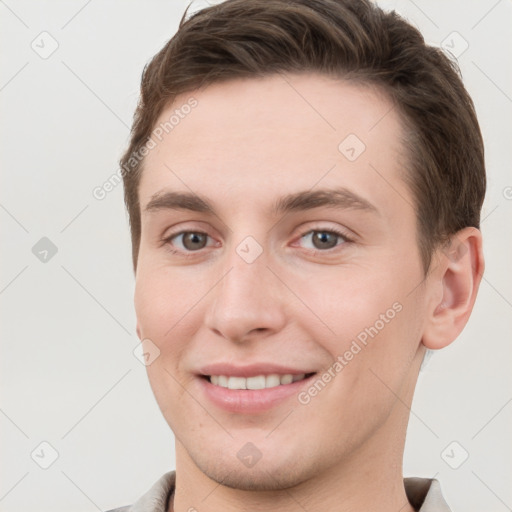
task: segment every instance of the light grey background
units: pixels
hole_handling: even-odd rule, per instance
[[[173,35],[188,1],[74,1],[0,0],[0,44],[3,51],[0,73],[2,187],[0,191],[2,262],[0,269],[0,305],[2,314],[0,427],[1,431],[0,512],[95,511],[132,503],[164,473],[174,467],[173,437],[155,402],[143,366],[132,353],[138,342],[136,338],[129,230],[119,185],[100,202],[91,193],[115,172],[118,159],[127,142],[143,64]],[[511,136],[512,132],[512,2],[508,0],[449,1],[399,0],[380,2],[385,8],[393,7],[419,27],[430,44],[451,46],[459,56],[463,77],[476,106],[485,140],[489,184],[482,221],[487,267],[474,313],[462,335],[452,346],[435,354],[421,375],[412,411],[405,456],[405,474],[438,478],[454,511],[511,511],[512,400],[511,349],[512,286],[510,229],[512,214]],[[42,263],[31,249],[45,236],[59,249]],[[46,470],[39,466],[51,463],[54,449],[59,456]],[[191,11],[207,5],[197,0]]]

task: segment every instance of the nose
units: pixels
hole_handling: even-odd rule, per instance
[[[237,343],[244,342],[255,337],[265,337],[281,330],[285,323],[285,317],[283,287],[272,271],[267,268],[267,259],[264,253],[251,263],[246,263],[233,249],[233,253],[226,264],[223,276],[210,292],[210,300],[204,321],[207,327],[218,335]]]

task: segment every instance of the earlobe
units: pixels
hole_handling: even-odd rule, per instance
[[[462,331],[468,320],[474,305],[484,269],[484,263],[481,232],[477,228],[467,227],[452,236],[450,245],[446,248],[438,250],[436,266],[431,273],[429,287],[432,291],[432,295],[427,312],[427,323],[422,340],[425,347],[435,350],[443,348],[453,342]]]

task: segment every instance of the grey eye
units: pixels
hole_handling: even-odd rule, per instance
[[[198,250],[206,247],[208,235],[204,233],[196,232],[183,232],[176,236],[177,239],[182,238],[182,243],[183,247],[187,250],[192,251]]]
[[[309,241],[313,246],[308,248],[320,250],[325,249],[330,249],[338,245],[338,241],[343,238],[340,234],[330,231],[316,231],[314,230],[301,237],[301,238]]]

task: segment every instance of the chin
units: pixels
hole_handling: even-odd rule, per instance
[[[217,463],[210,463],[202,464],[203,461],[195,461],[196,465],[207,477],[219,484],[234,489],[248,491],[274,491],[292,488],[315,476],[315,469],[313,466],[309,467],[304,467],[304,461],[296,461],[292,464],[284,461],[274,461],[270,463],[262,459],[253,468],[246,468],[237,459],[234,463],[231,461],[220,461]]]

